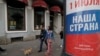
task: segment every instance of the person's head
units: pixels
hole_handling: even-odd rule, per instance
[[[52,28],[52,27],[49,26],[48,29],[50,31],[54,30]]]

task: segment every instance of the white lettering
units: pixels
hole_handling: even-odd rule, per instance
[[[82,15],[79,15],[79,17],[77,21],[79,21],[76,23],[80,23],[84,21],[83,20]]]
[[[78,24],[74,24],[75,28],[75,31],[77,31]]]
[[[88,23],[85,23],[84,27],[84,31],[88,31],[89,30]]]
[[[92,22],[96,21],[96,15],[94,14],[87,14],[83,15],[73,16],[73,23],[79,23],[88,22]]]
[[[97,21],[96,23],[92,22],[94,23],[87,23],[81,24],[83,23],[79,24],[74,24],[70,25],[70,30],[71,32],[76,31],[82,31],[80,30],[87,31],[98,30],[99,28]]]
[[[73,26],[75,25],[70,25],[70,31],[73,32],[74,30]]]
[[[97,21],[95,25],[95,30],[98,30],[99,28]]]
[[[93,14],[91,22],[92,20],[92,22],[97,20],[96,19],[96,18],[95,14]]]
[[[78,31],[81,31],[82,27],[83,29],[83,24],[79,24]]]
[[[84,21],[85,22],[90,22],[91,20],[91,14],[85,14],[87,15],[83,15]]]
[[[80,30],[84,31],[88,31],[97,30],[99,29],[99,26],[97,22],[96,21],[96,14],[85,14],[83,15],[73,16],[72,23],[74,23],[70,25],[70,30],[71,32],[76,31],[82,31]]]
[[[73,16],[73,23],[77,23],[77,16]]]
[[[90,23],[90,30],[94,30],[94,23]]]

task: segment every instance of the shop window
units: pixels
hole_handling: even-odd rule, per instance
[[[34,11],[34,30],[40,30],[42,25],[46,24],[45,23],[44,12],[45,11]]]
[[[7,6],[7,17],[8,25],[7,23],[8,27],[8,31],[24,31],[25,29],[25,8],[15,8]]]

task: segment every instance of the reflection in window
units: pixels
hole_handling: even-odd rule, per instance
[[[7,6],[7,8],[8,12],[7,10],[8,19],[7,17],[8,25],[8,31],[20,31],[25,30],[25,9],[23,8],[14,8]]]
[[[41,25],[44,25],[45,21],[44,16],[44,11],[35,11],[34,14],[35,12],[34,17],[34,29],[36,30],[40,30],[41,29]]]

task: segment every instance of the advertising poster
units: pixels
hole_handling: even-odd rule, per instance
[[[66,11],[65,26],[65,53],[69,55],[70,56],[100,56],[99,52],[100,54],[100,0],[66,0]]]

